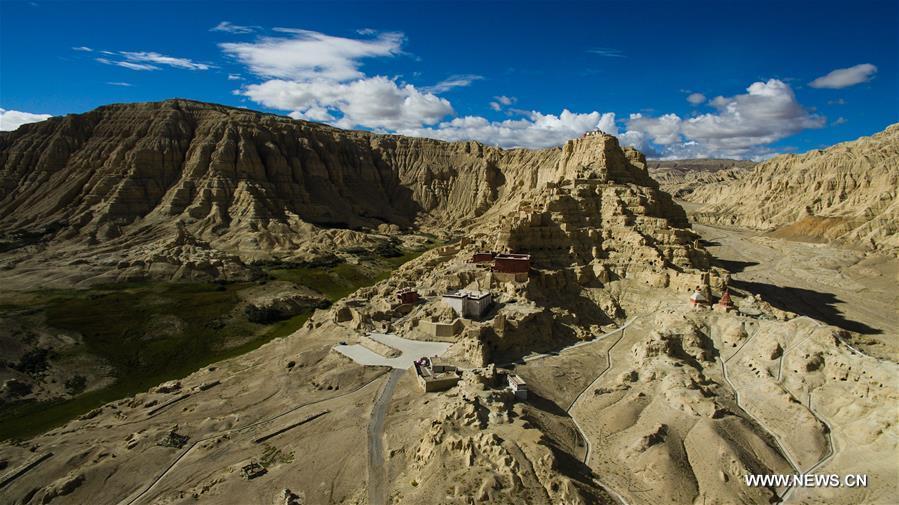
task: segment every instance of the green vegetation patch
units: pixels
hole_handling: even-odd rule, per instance
[[[0,413],[0,440],[28,437],[51,429],[102,405],[146,390],[160,383],[185,376],[211,363],[244,354],[275,338],[287,336],[302,327],[313,311],[267,325],[249,322],[240,307],[239,291],[255,285],[251,283],[164,283],[142,282],[98,285],[86,290],[46,290],[24,293],[3,303],[0,310],[38,310],[44,313],[48,326],[82,335],[85,347],[73,352],[85,352],[102,357],[113,367],[116,383],[103,389],[84,393],[73,398],[41,402],[27,401],[4,405]],[[305,286],[320,292],[333,302],[345,297],[359,288],[372,285],[387,278],[398,266],[422,254],[424,250],[400,250],[400,254],[370,259],[363,264],[329,262],[321,265],[292,267],[288,266],[267,269],[270,277]],[[46,359],[53,356],[44,350],[36,350],[18,365],[39,372],[46,368]],[[66,380],[65,387],[72,394],[78,394],[88,386],[78,375]]]

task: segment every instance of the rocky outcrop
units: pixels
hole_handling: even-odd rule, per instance
[[[899,201],[896,196],[899,185],[899,123],[875,135],[798,155],[782,155],[759,164],[748,175],[735,180],[716,183],[698,188],[685,198],[689,201],[704,204],[694,215],[698,222],[738,226],[771,231],[784,238],[839,241],[853,246],[896,251],[899,247]]]
[[[552,350],[570,342],[592,338],[625,319],[630,310],[617,294],[623,284],[635,283],[643,287],[689,292],[698,287],[719,290],[726,276],[712,268],[709,255],[689,226],[684,210],[649,177],[643,155],[631,149],[622,149],[614,137],[597,133],[567,143],[558,151],[557,165],[536,169],[531,188],[524,183],[513,197],[501,199],[466,228],[459,242],[429,252],[394,272],[387,280],[356,292],[351,299],[340,301],[329,311],[329,320],[357,331],[393,331],[416,338],[434,339],[439,325],[458,341],[448,353],[456,362],[478,367],[489,361],[518,358],[531,352]],[[493,306],[478,318],[458,317],[439,297],[458,288],[491,292]],[[529,254],[530,268],[528,273],[508,274],[491,270],[489,263],[473,263],[472,258],[478,250]],[[399,315],[393,307],[398,290],[413,287],[424,299]]]
[[[254,245],[285,249],[313,226],[371,230],[384,222],[406,227],[427,213],[442,222],[453,222],[481,213],[497,199],[504,183],[521,178],[524,167],[531,171],[544,161],[554,162],[558,151],[534,152],[503,151],[471,142],[457,143],[339,130],[331,127],[251,111],[182,100],[171,100],[158,103],[109,105],[84,114],[56,118],[0,135],[2,178],[0,185],[1,228],[5,231],[44,227],[47,223],[64,222],[66,226],[60,237],[99,241],[114,238],[163,221],[184,222],[192,233],[226,250],[243,250],[242,235],[250,235],[258,241]]]
[[[715,183],[725,183],[738,179],[750,172],[755,163],[747,160],[711,159],[688,159],[686,160],[654,160],[649,163],[649,172],[651,177],[659,183],[661,189],[676,198],[687,198],[696,188]]]
[[[567,143],[563,148],[502,150],[473,142],[448,142],[338,129],[268,114],[183,100],[106,106],[84,114],[55,118],[0,135],[0,232],[7,236],[2,246],[10,252],[4,268],[10,271],[37,257],[66,258],[64,267],[84,271],[95,266],[97,279],[249,279],[254,275],[247,263],[271,259],[304,261],[333,256],[336,250],[382,246],[403,229],[424,228],[440,233],[469,230],[505,220],[501,235],[508,249],[533,249],[549,262],[567,257],[570,242],[583,262],[600,259],[614,267],[636,247],[642,260],[681,267],[706,261],[683,247],[695,238],[688,232],[667,229],[689,227],[684,213],[649,176],[645,159],[636,150],[622,149],[614,138],[598,134]],[[554,260],[549,249],[562,247]]]
[[[269,114],[184,100],[153,103],[108,105],[84,114],[57,117],[0,135],[0,246],[13,254],[3,267],[10,270],[18,265],[16,255],[30,246],[29,255],[66,244],[68,261],[87,248],[91,252],[79,260],[105,270],[120,268],[117,278],[152,277],[248,277],[231,258],[244,262],[269,259],[312,260],[352,246],[374,248],[385,240],[384,233],[425,225],[439,230],[458,229],[524,189],[533,188],[546,167],[557,167],[561,150],[502,150],[471,142],[448,143],[432,140],[343,130]]]

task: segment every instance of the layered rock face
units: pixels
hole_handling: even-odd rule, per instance
[[[434,324],[443,325],[451,335],[460,337],[456,357],[476,367],[500,356],[519,356],[536,349],[556,349],[560,344],[594,336],[634,310],[619,295],[630,282],[649,288],[667,288],[682,292],[691,291],[698,286],[710,290],[720,288],[727,276],[710,267],[710,256],[689,226],[685,212],[647,174],[645,158],[635,150],[621,148],[614,137],[598,133],[567,142],[558,152],[556,166],[535,169],[532,189],[523,184],[513,197],[501,199],[469,226],[460,227],[464,237],[457,243],[425,254],[422,258],[399,269],[385,282],[356,292],[355,298],[335,304],[333,320],[357,330],[391,330],[425,339],[434,336]],[[455,324],[456,314],[438,300],[440,295],[458,289],[491,291],[495,308],[482,317]],[[530,254],[530,272],[520,275],[508,275],[471,260],[478,250]],[[404,288],[413,288],[433,302],[416,304],[401,315],[394,309],[395,293]]]
[[[475,142],[455,143],[351,131],[250,111],[183,100],[106,106],[85,114],[55,118],[0,135],[0,231],[6,235],[4,248],[14,252],[3,268],[12,269],[37,255],[52,263],[92,265],[99,270],[118,269],[117,277],[213,278],[245,276],[240,262],[272,259],[311,260],[350,246],[374,246],[386,234],[417,227],[443,232],[493,225],[507,215],[508,248],[546,250],[578,242],[575,253],[587,264],[594,259],[615,260],[624,243],[650,247],[638,258],[673,265],[704,264],[703,259],[681,248],[692,239],[687,232],[672,232],[667,226],[687,227],[684,214],[648,175],[641,154],[620,148],[614,138],[598,135],[571,142],[564,147],[539,150],[490,148]],[[523,230],[524,223],[544,223],[543,239]],[[532,204],[547,209],[518,216]],[[555,237],[547,230],[562,225],[567,228]],[[594,250],[600,240],[607,245]]]
[[[700,187],[684,198],[704,205],[696,214],[697,221],[715,224],[734,225],[764,230],[777,230],[776,234],[789,238],[836,240],[850,245],[896,251],[899,247],[899,204],[896,197],[899,184],[899,125],[893,125],[878,134],[800,155],[778,156],[756,166],[752,172],[741,178]]]
[[[613,136],[593,135],[583,139],[565,144],[555,180],[547,181],[541,190],[528,201],[519,202],[518,212],[505,217],[497,244],[499,250],[528,251],[538,263],[557,266],[571,264],[590,265],[603,280],[608,281],[610,276],[625,277],[629,272],[668,268],[676,270],[696,268],[708,269],[709,255],[692,244],[698,237],[690,231],[686,215],[682,209],[673,203],[669,195],[658,190],[658,184],[649,177],[644,156],[633,149],[621,149]]]
[[[181,100],[156,103],[106,106],[85,114],[67,116],[28,126],[0,137],[2,180],[0,187],[0,227],[3,231],[41,229],[52,223],[65,224],[58,237],[96,242],[144,231],[145,226],[176,221],[186,222],[189,231],[221,248],[239,253],[255,248],[287,249],[311,231],[308,225],[369,230],[386,223],[408,228],[420,215],[436,215],[442,221],[456,221],[483,211],[499,196],[497,190],[520,162],[541,162],[472,143],[449,144],[435,141],[346,131],[276,116]]]

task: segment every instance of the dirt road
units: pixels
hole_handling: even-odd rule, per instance
[[[384,418],[397,384],[402,375],[407,370],[399,369],[394,369],[390,374],[385,384],[373,406],[368,431],[368,501],[370,505],[384,505],[387,500],[387,473],[384,464],[383,432],[384,424]]]

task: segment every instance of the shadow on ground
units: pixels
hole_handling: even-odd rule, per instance
[[[872,327],[860,322],[846,319],[835,305],[841,301],[835,294],[794,287],[778,286],[770,284],[732,279],[729,285],[734,288],[761,295],[766,302],[779,309],[796,313],[810,317],[852,332],[869,335],[883,333],[883,330]]]
[[[749,261],[728,260],[717,258],[713,258],[712,265],[724,269],[733,274],[742,272],[749,267],[759,265],[759,262]]]

